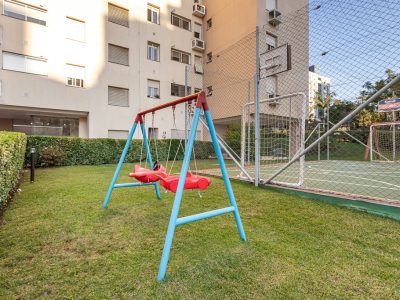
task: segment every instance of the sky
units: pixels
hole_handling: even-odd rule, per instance
[[[385,77],[385,69],[391,69],[397,73],[400,72],[400,0],[318,0],[309,2],[309,57],[310,65],[317,65],[320,74],[331,78],[331,91],[335,92],[339,99],[355,101],[359,95],[363,84],[367,81],[374,82]]]

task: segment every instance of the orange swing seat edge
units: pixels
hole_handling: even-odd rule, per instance
[[[208,187],[211,183],[211,179],[207,177],[197,175],[193,175],[190,171],[187,174],[185,181],[184,188],[185,190],[194,189],[206,190]],[[160,173],[162,174],[157,175],[162,186],[166,189],[171,191],[175,193],[177,189],[179,181],[179,176],[177,175],[171,175],[164,173]]]
[[[134,172],[130,173],[129,172],[129,177],[135,178],[137,180],[143,183],[156,182],[160,179],[159,178],[158,175],[166,172],[166,168],[161,165],[159,169],[155,170],[151,170],[146,168],[144,168],[139,165],[135,164],[134,168]]]

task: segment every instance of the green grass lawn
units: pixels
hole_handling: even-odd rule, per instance
[[[226,215],[182,226],[176,232],[165,282],[157,283],[156,278],[173,197],[171,193],[163,194],[163,201],[156,200],[152,187],[115,189],[107,210],[100,208],[115,166],[81,166],[37,170],[37,183],[31,184],[25,180],[18,195],[4,216],[0,228],[0,299],[65,298],[104,299],[114,298],[185,299],[305,298],[309,299],[332,298],[351,298],[400,299],[400,222],[263,189],[256,189],[249,184],[234,182],[233,186],[249,242],[242,242],[239,238],[232,215]],[[181,216],[227,206],[228,202],[221,179],[213,179],[212,186],[199,198],[196,192],[186,192],[182,203]],[[125,175],[133,166],[124,166],[120,178],[127,182]]]

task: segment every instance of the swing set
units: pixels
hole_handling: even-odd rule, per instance
[[[241,239],[245,241],[246,237],[241,220],[235,198],[225,164],[211,115],[209,111],[206,99],[204,92],[199,92],[152,108],[138,113],[130,131],[124,148],[115,171],[102,206],[103,208],[107,207],[111,195],[114,188],[148,186],[154,186],[157,199],[161,199],[159,183],[167,190],[172,191],[175,195],[164,245],[157,280],[162,281],[165,277],[167,267],[174,234],[176,227],[182,225],[228,213],[233,213],[239,234]],[[214,149],[221,171],[226,191],[230,202],[230,206],[189,216],[178,217],[181,202],[184,190],[191,189],[206,190],[211,183],[211,179],[203,176],[193,174],[189,169],[192,153],[194,146],[197,129],[200,117],[202,111],[203,111],[209,131]],[[184,150],[184,156],[181,168],[180,175],[172,175],[167,173],[167,168],[163,166],[159,164],[157,148],[155,146],[157,159],[153,164],[153,162],[150,150],[150,143],[147,138],[144,121],[146,115],[152,113],[152,122],[154,125],[154,116],[155,112],[166,108],[171,107],[174,115],[174,125],[176,128],[175,119],[175,109],[177,104],[190,103],[195,100],[195,107],[187,144]],[[146,152],[149,169],[140,165],[135,165],[133,172],[128,176],[134,178],[139,182],[120,183],[116,184],[117,179],[138,125],[140,126],[142,137],[142,142]],[[167,158],[167,167],[171,146],[170,142]],[[181,140],[177,150],[178,152],[182,141]],[[177,156],[177,153],[174,158],[174,163]],[[142,157],[142,152],[140,158],[140,164]]]

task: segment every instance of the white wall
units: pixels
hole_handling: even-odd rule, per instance
[[[170,60],[170,49],[174,44],[177,49],[198,54],[191,50],[192,31],[187,31],[170,24],[170,13],[173,8],[176,13],[192,20],[192,29],[195,21],[202,22],[202,20],[192,15],[192,1],[170,0],[166,1],[154,0],[149,2],[161,8],[160,26],[147,21],[147,1],[114,0],[112,3],[130,10],[130,28],[107,22],[108,1],[100,0],[85,1],[71,0],[67,1],[48,1],[47,26],[43,26],[0,15],[0,25],[3,29],[3,40],[0,46],[0,50],[47,58],[48,62],[48,76],[35,75],[5,70],[0,70],[0,78],[3,92],[0,98],[0,105],[8,105],[52,109],[63,111],[87,112],[89,115],[86,121],[80,120],[80,136],[107,137],[109,130],[129,130],[137,112],[150,107],[174,99],[170,95],[170,85],[173,81],[178,84],[184,84],[184,64]],[[86,66],[86,85],[83,89],[66,86],[64,69],[66,62]],[[82,43],[66,39],[65,21],[66,15],[86,22],[86,41]],[[107,51],[108,43],[128,47],[130,51],[130,67],[107,62]],[[129,88],[130,107],[108,106],[108,85]],[[168,138],[172,127],[172,112],[167,110],[156,114],[154,126],[159,128],[159,135],[165,130]],[[147,40],[161,44],[161,52],[160,63],[147,60]],[[160,80],[161,99],[147,99],[147,79]],[[176,112],[178,125],[183,129],[183,108],[178,107]],[[146,120],[149,127],[151,116]],[[195,59],[192,54],[192,64]]]

